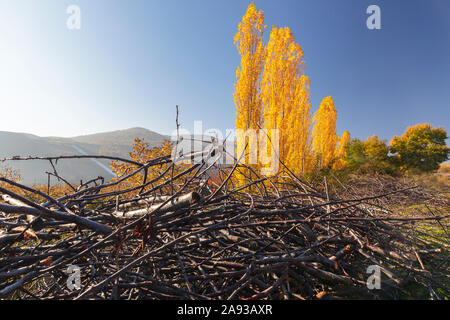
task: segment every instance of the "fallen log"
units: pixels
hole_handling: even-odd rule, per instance
[[[44,223],[41,217],[36,217],[32,215],[26,215],[26,218],[27,222],[31,224],[31,228],[36,231],[38,231],[42,229],[44,225]],[[10,196],[6,194],[2,194],[2,199],[6,202],[14,206],[20,206],[18,207],[24,206],[29,207],[29,206],[19,200],[15,199]]]
[[[124,210],[140,206],[148,206],[149,204],[160,203],[165,201],[169,199],[171,196],[156,195],[155,196],[145,197],[141,199],[135,200],[130,200],[126,202],[119,205],[118,208],[120,210]]]
[[[26,206],[13,206],[4,204],[0,204],[0,212],[11,214],[25,214],[35,216],[41,216],[45,218],[59,220],[68,222],[75,223],[80,226],[85,227],[94,231],[97,231],[103,234],[109,234],[113,231],[110,228],[97,222],[73,214],[69,214],[64,212],[48,210],[40,210],[32,207]]]
[[[178,210],[179,209],[186,208],[195,203],[200,199],[200,195],[196,192],[192,192],[187,194],[173,199],[161,207],[161,205],[157,204],[153,205],[148,208],[130,211],[120,211],[114,212],[111,214],[117,218],[133,219],[141,217],[146,215],[158,209],[158,213],[164,213]],[[168,197],[165,201],[167,201]]]

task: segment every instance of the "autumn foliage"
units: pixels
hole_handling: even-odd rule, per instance
[[[237,69],[234,96],[236,108],[236,129],[245,130],[265,129],[258,136],[242,135],[237,137],[238,151],[243,150],[245,145],[255,143],[264,134],[271,140],[271,129],[278,129],[279,144],[278,159],[294,173],[307,175],[314,171],[321,171],[365,168],[369,170],[390,173],[405,172],[409,170],[433,171],[439,169],[439,164],[448,159],[449,149],[445,144],[446,132],[443,128],[432,128],[430,124],[422,124],[410,127],[401,137],[394,137],[389,145],[375,135],[364,141],[353,139],[347,130],[339,138],[336,131],[337,111],[332,97],[328,96],[323,99],[317,111],[312,116],[310,97],[310,80],[305,73],[304,53],[301,46],[296,43],[292,31],[287,27],[272,27],[267,45],[263,44],[264,22],[264,13],[252,3],[248,7],[239,26],[234,41],[241,58],[240,65]],[[264,168],[265,163],[261,162],[262,156],[271,152],[259,149],[257,154],[245,154],[243,161],[256,169]],[[250,173],[244,169],[245,175]],[[273,148],[269,143],[268,148]]]
[[[258,84],[259,83],[265,55],[265,49],[262,40],[263,33],[264,15],[261,10],[257,10],[253,3],[251,4],[238,27],[239,30],[235,36],[234,41],[241,56],[241,67],[237,67],[236,74],[237,81],[235,87],[234,99],[239,116],[236,120],[236,129],[241,129],[246,130],[250,128],[257,129],[261,124],[262,117],[260,92]]]
[[[406,132],[401,136],[395,136],[390,143],[390,150],[401,169],[405,170],[434,171],[438,170],[441,163],[449,159],[450,149],[446,146],[447,132],[442,127],[434,128],[428,123],[418,124],[407,128]]]
[[[350,133],[346,130],[347,131],[344,131],[338,142],[338,146],[337,159],[334,165],[333,169],[338,170],[345,168],[348,164],[347,158],[348,156],[347,147],[351,141],[351,137]]]
[[[118,185],[113,188],[123,190],[128,189],[131,191],[126,194],[126,196],[136,195],[139,192],[152,191],[153,184],[167,184],[167,189],[172,187],[168,183],[172,177],[173,177],[187,169],[191,165],[179,163],[175,165],[169,159],[167,162],[157,166],[153,166],[150,170],[143,170],[123,181]],[[132,152],[130,152],[130,159],[138,163],[145,164],[159,158],[171,156],[173,148],[173,144],[167,140],[160,146],[150,148],[148,144],[143,140],[139,139],[135,139],[135,143]],[[123,162],[113,161],[111,164],[111,169],[117,175],[112,181],[117,181],[131,174],[140,168],[138,165]],[[145,186],[142,190],[135,187],[141,185],[145,182]],[[164,190],[159,188],[152,193],[160,193]],[[185,176],[189,177],[189,173]]]
[[[261,92],[264,115],[264,128],[269,134],[272,129],[279,129],[279,156],[286,166],[300,173],[309,166],[310,140],[309,130],[310,122],[309,80],[307,76],[302,75],[303,55],[302,49],[294,40],[293,34],[289,28],[281,28],[273,27],[267,48],[267,53],[261,86]]]
[[[236,129],[246,130],[251,129],[263,129],[271,142],[271,129],[278,129],[279,147],[277,156],[281,162],[297,174],[311,172],[317,165],[318,160],[321,167],[327,166],[333,162],[338,155],[337,146],[338,139],[335,130],[336,112],[331,97],[325,98],[318,112],[314,117],[315,123],[315,131],[311,134],[313,120],[311,110],[310,91],[310,79],[304,73],[304,53],[302,47],[296,43],[292,31],[287,27],[278,27],[274,26],[271,30],[268,42],[266,47],[262,41],[264,29],[264,13],[251,3],[238,27],[238,31],[235,37],[235,43],[241,58],[241,63],[236,72],[237,79],[235,86],[234,98],[236,106]],[[242,150],[246,136],[238,137],[238,150]],[[265,163],[257,162],[255,168],[264,167]],[[246,159],[247,165],[249,158],[247,154]]]
[[[261,10],[257,10],[254,4],[251,4],[238,27],[238,31],[235,36],[234,42],[241,57],[241,67],[237,67],[236,74],[237,80],[235,86],[234,99],[238,116],[236,119],[236,130],[241,130],[245,132],[248,130],[256,130],[261,127],[262,117],[262,108],[259,84],[265,56],[265,48],[262,41],[264,25],[264,14]],[[251,173],[247,170],[241,170],[241,174],[237,176],[239,180],[244,181],[246,176]],[[250,161],[249,154],[243,155],[242,161],[248,164],[255,161]],[[237,142],[242,144],[237,149],[244,150],[244,142],[242,138]]]
[[[172,150],[172,144],[166,140],[161,147],[149,148],[149,144],[140,139],[135,139],[135,143],[132,152],[130,152],[130,159],[136,162],[143,164],[153,159],[168,155],[170,155]],[[111,168],[117,177],[115,180],[119,179],[124,176],[130,174],[140,166],[122,162],[114,161],[111,164]],[[169,164],[165,164],[158,168],[147,173],[147,179],[154,179],[157,177],[168,168]],[[127,179],[127,182],[130,186],[141,183],[144,178],[144,172]]]
[[[337,146],[338,138],[336,132],[336,126],[337,114],[332,97],[330,96],[323,99],[320,106],[313,119],[314,123],[313,132],[313,148],[320,168],[326,168],[330,166],[337,157]]]

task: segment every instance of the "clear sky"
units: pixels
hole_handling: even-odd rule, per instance
[[[250,1],[245,0],[170,0],[0,0],[0,131],[26,132],[44,136],[71,136],[140,126],[162,133],[171,133],[175,125],[175,105],[179,104],[181,126],[191,130],[195,120],[202,120],[205,128],[217,128],[223,130],[234,127],[235,109],[232,95],[239,58],[232,39]],[[312,109],[317,109],[323,97],[332,95],[338,112],[338,134],[348,129],[354,137],[365,138],[373,134],[389,139],[394,135],[403,133],[406,127],[413,124],[427,122],[450,130],[450,0],[384,1],[325,0],[257,1],[256,6],[264,11],[268,36],[271,25],[289,26],[305,52],[306,73],[311,79]],[[368,30],[366,26],[366,7],[375,3],[381,7],[381,30]],[[67,6],[77,4],[81,10],[81,30],[69,30],[66,26]]]

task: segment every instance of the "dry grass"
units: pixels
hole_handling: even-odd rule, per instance
[[[441,167],[437,173],[426,174],[416,175],[409,177],[411,181],[419,185],[425,189],[436,191],[450,198],[450,170],[450,165],[441,166]]]
[[[445,174],[450,174],[450,163],[448,162],[444,162],[446,163],[442,163],[438,171],[438,173]]]

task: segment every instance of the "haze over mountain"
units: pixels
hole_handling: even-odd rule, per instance
[[[142,139],[152,147],[161,145],[164,140],[171,138],[143,128],[130,128],[130,129],[79,136],[71,138],[51,137],[40,137],[32,134],[0,131],[0,158],[8,158],[16,156],[52,156],[85,154],[94,155],[104,155],[128,158],[133,146],[135,137]],[[72,183],[76,183],[101,176],[107,179],[113,178],[113,174],[109,168],[110,161],[104,160],[79,159],[59,160],[55,166],[60,175]],[[10,161],[0,162],[0,169],[8,167],[19,170],[22,183],[29,185],[36,184],[47,184],[47,172],[54,172],[48,160],[29,160],[27,161]],[[57,183],[56,179],[52,177],[52,183]]]

